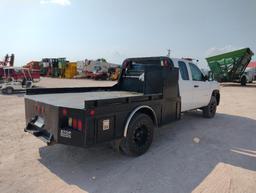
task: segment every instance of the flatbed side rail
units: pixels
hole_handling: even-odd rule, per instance
[[[109,99],[97,100],[87,100],[84,102],[84,106],[86,109],[89,108],[93,108],[105,106],[109,105],[126,104],[134,102],[142,102],[155,100],[159,100],[163,99],[163,94],[161,93],[157,93],[159,94],[151,94],[139,96],[126,97],[120,98]]]
[[[89,92],[94,91],[109,91],[113,89],[112,85],[111,87],[75,87],[57,88],[37,88],[27,89],[26,91],[26,95],[33,95],[46,94],[50,94],[73,93]]]

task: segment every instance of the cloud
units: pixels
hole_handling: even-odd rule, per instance
[[[41,4],[43,5],[48,4],[56,4],[62,6],[67,6],[71,5],[71,1],[69,0],[41,0],[40,3]]]
[[[241,48],[230,45],[227,45],[222,48],[218,48],[214,47],[210,48],[206,51],[206,57],[208,57],[216,55],[221,54],[232,51],[233,51]]]

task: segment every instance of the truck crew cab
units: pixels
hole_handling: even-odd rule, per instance
[[[180,59],[171,59],[167,57],[148,57],[146,58],[134,58],[126,59],[123,64],[121,74],[117,84],[111,87],[56,88],[28,89],[25,98],[26,124],[25,131],[30,133],[46,142],[49,145],[56,143],[86,147],[105,142],[111,142],[115,148],[127,155],[136,156],[142,155],[147,151],[151,144],[154,136],[154,129],[171,122],[180,119],[181,112],[197,109],[201,109],[204,116],[210,118],[214,117],[220,98],[218,82],[213,81],[209,81],[192,61]]]

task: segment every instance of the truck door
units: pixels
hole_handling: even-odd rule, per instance
[[[204,76],[200,69],[194,64],[190,62],[189,65],[189,69],[190,69],[193,87],[193,109],[199,108],[202,107],[207,106],[210,100],[211,94],[211,89],[209,81],[205,81],[204,78]]]
[[[194,85],[191,80],[189,76],[188,65],[183,61],[178,61],[178,65],[180,73],[179,80],[179,85],[181,100],[181,112],[187,111],[193,109],[194,105],[193,100],[194,96],[193,95]]]

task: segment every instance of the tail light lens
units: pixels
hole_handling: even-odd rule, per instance
[[[72,118],[70,118],[72,117],[68,118],[68,126],[70,127],[74,126],[72,124]]]
[[[37,112],[40,113],[40,106],[37,106]]]
[[[37,104],[34,106],[34,111],[38,113],[38,114],[42,114],[45,113],[45,107],[43,106],[41,106]]]
[[[45,108],[43,107],[41,107],[41,113],[45,113]]]
[[[91,110],[90,112],[90,116],[92,116],[92,118],[95,114],[95,110]]]
[[[77,129],[77,120],[75,119],[73,119],[72,124],[73,129]]]
[[[63,116],[67,116],[67,109],[62,109],[62,114]]]
[[[68,109],[64,108],[60,111],[60,113],[62,116],[61,120],[62,124],[61,124],[63,128],[68,127],[69,129],[80,130],[78,131],[83,131],[83,121],[80,119],[72,117],[72,115],[73,113],[68,111]]]
[[[80,120],[78,120],[78,124],[77,127],[78,125],[78,130],[81,131],[82,131],[82,121]]]

